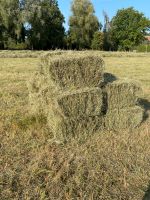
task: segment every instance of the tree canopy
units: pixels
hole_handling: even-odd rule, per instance
[[[16,44],[23,42],[27,39],[30,48],[35,49],[44,49],[61,48],[63,44],[64,30],[63,24],[64,22],[64,17],[59,9],[58,5],[57,0],[1,0],[0,5],[0,48],[9,48],[10,44]]]
[[[71,9],[72,13],[69,19],[69,30],[65,33],[64,23],[65,19],[58,6],[58,0],[0,0],[0,49],[27,49],[44,50],[60,48],[75,49],[83,49],[110,50],[131,50],[144,42],[144,36],[150,34],[150,20],[145,17],[143,13],[141,13],[133,8],[132,7],[118,10],[116,15],[110,20],[107,13],[103,11],[104,21],[103,31],[101,30],[102,26],[95,14],[95,11],[91,0],[72,0]]]
[[[99,30],[101,26],[95,14],[94,8],[90,0],[73,0],[71,9],[72,11],[72,15],[70,18],[69,23],[70,27],[69,32],[70,39],[73,46],[74,47],[78,49],[89,48],[90,48],[93,37],[95,32]]]
[[[94,33],[94,36],[92,41],[91,48],[94,50],[103,50],[104,42],[104,36],[103,32],[98,31]]]
[[[24,29],[21,16],[20,4],[19,0],[1,0],[0,5],[0,34],[1,46],[3,46],[7,48],[11,42],[17,43],[18,42],[23,42],[25,38],[24,31]]]
[[[144,37],[144,36],[147,32],[150,26],[150,21],[145,17],[143,13],[138,12],[138,11],[131,7],[130,8],[118,10],[117,14],[113,18],[111,22],[111,39],[114,43],[114,48],[116,49],[125,50],[129,50],[138,45],[143,41]]]
[[[46,49],[61,48],[63,44],[64,30],[63,24],[64,22],[64,18],[62,14],[59,9],[58,4],[56,0],[46,0],[40,1],[42,0],[37,0],[33,2],[32,0],[27,0],[26,3],[25,10],[26,20],[30,27],[28,31],[28,37],[31,45],[33,49]]]

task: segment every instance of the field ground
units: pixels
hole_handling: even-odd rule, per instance
[[[27,82],[37,69],[41,58],[37,57],[10,58],[1,56],[0,61],[0,142],[0,195],[2,200],[7,199],[53,199],[64,199],[68,200],[81,199],[124,200],[139,200],[146,199],[144,196],[149,186],[150,178],[150,172],[149,168],[150,164],[150,119],[146,120],[141,127],[132,132],[127,130],[119,133],[108,132],[104,133],[96,133],[92,136],[88,136],[81,133],[81,136],[65,144],[60,144],[52,141],[49,135],[49,131],[45,123],[45,119],[41,116],[34,117],[29,115]],[[103,56],[106,66],[106,71],[112,73],[116,76],[122,78],[128,78],[140,81],[143,89],[144,106],[149,113],[150,107],[150,54],[127,56],[124,53],[123,56],[113,56],[106,54],[110,56]]]

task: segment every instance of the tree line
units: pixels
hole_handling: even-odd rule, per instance
[[[136,10],[132,7],[118,10],[115,16],[110,20],[106,12],[103,12],[104,20],[104,24],[103,26],[96,16],[92,2],[89,0],[73,0],[71,6],[72,13],[69,20],[69,29],[66,33],[64,26],[65,19],[59,8],[57,0],[0,0],[0,49],[22,49],[45,50],[62,48],[65,49],[77,49],[79,50],[84,49],[107,50],[130,50],[144,41],[144,36],[149,34],[150,28],[150,20],[144,16],[144,14]]]

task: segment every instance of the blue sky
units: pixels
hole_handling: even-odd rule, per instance
[[[96,13],[96,15],[101,23],[103,24],[104,19],[103,18],[103,10],[106,11],[110,18],[111,19],[116,13],[118,9],[130,7],[132,6],[133,7],[141,12],[143,12],[144,13],[146,17],[150,18],[150,0],[91,0],[92,4],[93,3]],[[68,21],[69,17],[71,14],[71,8],[70,10],[72,0],[58,0],[59,6],[59,7],[65,18],[65,28],[68,29]]]

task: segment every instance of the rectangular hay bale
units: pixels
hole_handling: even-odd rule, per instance
[[[66,54],[57,56],[46,56],[42,59],[41,68],[41,73],[45,74],[50,79],[51,85],[54,85],[58,90],[65,89],[77,89],[87,87],[95,87],[100,85],[103,81],[104,62],[103,61],[101,57],[97,55],[84,54],[74,53],[76,54],[70,53],[72,54]]]
[[[47,99],[47,104],[52,104],[52,106],[56,108],[63,115],[67,117],[75,117],[84,116],[82,117],[91,116],[98,116],[103,115],[104,109],[105,109],[103,100],[103,93],[102,89],[98,88],[86,88],[84,89],[77,90],[70,92],[64,92],[59,95],[54,96],[52,97],[50,93],[50,95],[49,102]]]
[[[142,123],[144,114],[144,110],[141,107],[137,106],[133,106],[135,107],[124,109],[119,109],[109,110],[107,114],[106,113],[105,122],[105,128],[108,130],[113,130],[117,131],[125,129],[133,129],[140,125]]]
[[[131,81],[123,80],[117,80],[119,81],[115,81],[106,85],[107,102],[108,110],[123,108],[131,107],[136,105],[138,102],[139,95],[140,97],[142,93],[142,90],[139,84],[135,83]]]
[[[80,117],[76,118],[66,117],[62,116],[60,113],[53,109],[51,109],[49,113],[48,111],[47,119],[48,125],[50,129],[53,134],[54,138],[58,138],[56,139],[61,140],[69,139],[69,138],[78,134],[89,133],[93,133],[100,130],[103,130],[104,126],[104,119],[102,116],[84,117],[85,118]]]

